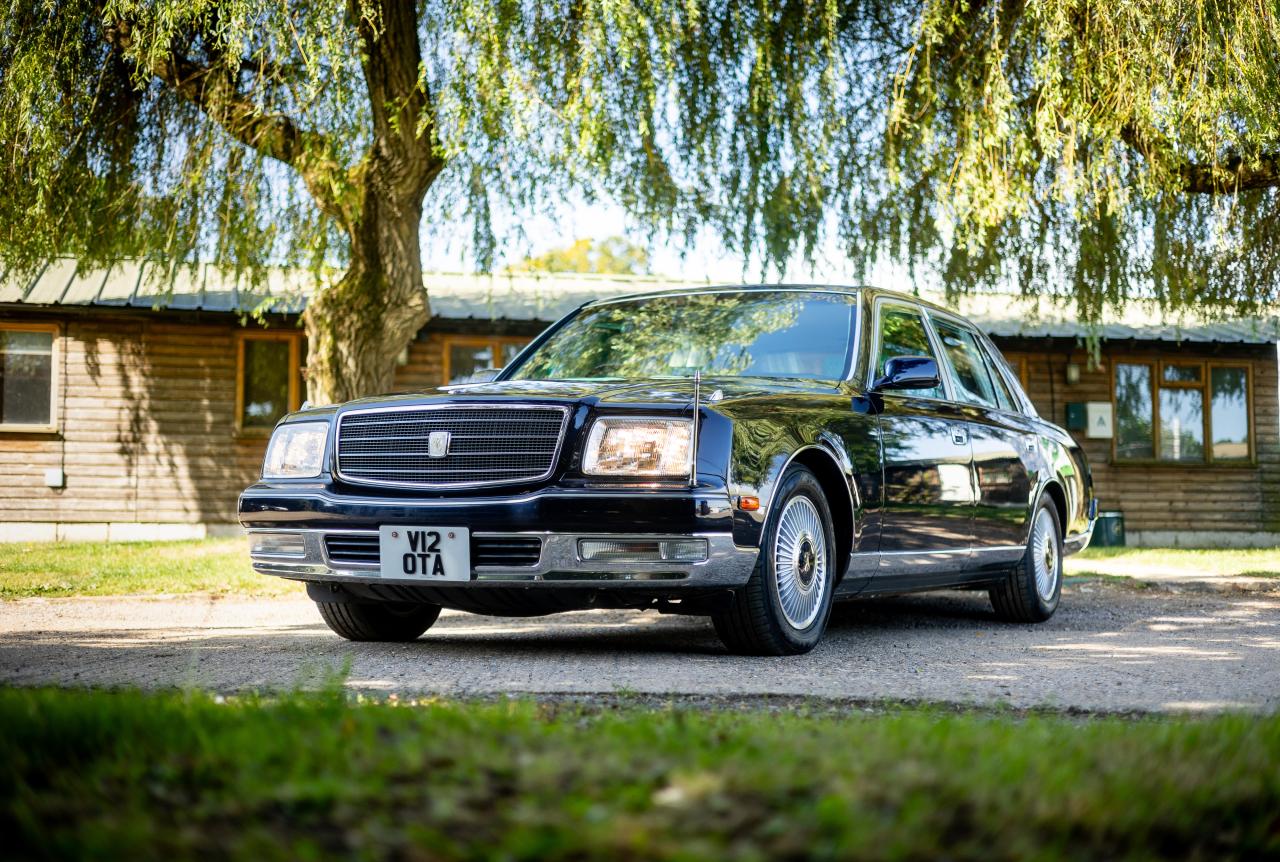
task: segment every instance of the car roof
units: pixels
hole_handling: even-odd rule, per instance
[[[961,316],[958,312],[916,296],[902,292],[866,286],[795,283],[745,283],[733,284],[694,286],[634,293],[597,299],[584,304],[583,308],[599,306],[625,301],[643,300],[671,296],[742,292],[809,292],[851,296],[865,294],[873,299],[882,297],[918,305],[955,316]]]

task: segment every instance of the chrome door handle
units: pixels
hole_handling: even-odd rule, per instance
[[[952,441],[957,445],[965,445],[968,441],[968,436],[967,429],[962,426],[952,426],[951,431]]]

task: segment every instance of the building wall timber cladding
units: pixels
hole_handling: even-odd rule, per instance
[[[67,317],[62,324],[58,434],[0,434],[0,463],[10,478],[0,489],[0,521],[217,523],[231,520],[236,495],[256,475],[265,440],[238,436],[235,427],[235,327],[230,321],[217,325],[172,323],[158,318],[107,315],[99,317]],[[45,487],[44,469],[62,467],[66,480],[63,488]]]
[[[395,388],[399,391],[408,391],[433,388],[442,384],[443,372],[443,350],[444,338],[440,333],[422,334],[411,343],[408,349],[408,363],[397,367],[395,377]]]
[[[1127,532],[1185,531],[1264,532],[1280,530],[1280,410],[1278,406],[1276,345],[1136,343],[1102,345],[1100,366],[1090,369],[1087,349],[1069,340],[994,339],[1015,365],[1024,361],[1028,393],[1043,417],[1063,425],[1067,402],[1112,401],[1112,365],[1117,359],[1166,360],[1238,360],[1251,367],[1252,418],[1257,463],[1238,466],[1200,465],[1189,466],[1117,464],[1112,457],[1112,440],[1086,438],[1083,432],[1072,432],[1089,458],[1101,511],[1123,511]],[[1078,384],[1066,384],[1066,365],[1079,364],[1082,375]]]
[[[59,321],[61,328],[60,384],[57,434],[0,433],[0,522],[83,523],[124,522],[205,524],[234,523],[237,494],[258,476],[267,441],[264,436],[239,434],[236,428],[236,331],[241,328],[228,318],[209,323],[177,323],[158,315],[113,314],[65,316],[5,313],[5,322]],[[396,369],[396,390],[426,389],[439,385],[442,374],[443,335],[431,332],[411,343],[406,364]],[[62,488],[47,488],[43,479],[47,468],[62,468],[66,481]]]

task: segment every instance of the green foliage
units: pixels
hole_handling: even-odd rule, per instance
[[[464,0],[419,3],[416,35],[423,59],[419,74],[384,102],[370,102],[362,38],[397,37],[373,0],[356,4],[195,0],[11,0],[0,36],[0,263],[30,269],[54,253],[75,254],[89,265],[123,255],[216,260],[254,273],[270,262],[342,266],[366,207],[399,194],[367,183],[398,129],[427,141],[442,170],[426,170],[427,226],[470,219],[480,267],[495,259],[493,212],[530,213],[568,192],[614,199],[654,234],[688,238],[708,227],[731,248],[777,268],[836,234],[861,274],[881,257],[937,274],[953,292],[1014,283],[1029,292],[1074,297],[1085,320],[1096,320],[1105,302],[1151,293],[1170,309],[1206,304],[1249,311],[1276,300],[1280,279],[1280,111],[1280,25],[1274,0],[1148,0],[1119,4],[1063,0],[930,0],[923,6],[885,0],[678,0],[560,3]]]
[[[530,257],[505,269],[509,273],[580,273],[637,275],[650,273],[650,260],[648,252],[644,247],[615,236],[600,240],[581,238],[566,247],[552,249],[540,255]]]
[[[1155,296],[1168,309],[1204,304],[1252,312],[1280,297],[1280,114],[1274,103],[1280,88],[1280,7],[1272,0],[1148,0],[1103,4],[1084,0],[929,0],[916,28],[915,42],[897,80],[888,133],[888,165],[903,192],[887,211],[923,214],[915,230],[935,233],[949,287],[970,288],[1014,279],[1029,291],[1075,297],[1083,317],[1096,321],[1100,306],[1139,293]]]
[[[24,543],[0,545],[0,599],[67,596],[144,594],[177,594],[198,592],[267,595],[297,594],[301,589],[294,583],[255,573],[250,564],[247,547],[243,538],[199,541],[118,543],[96,542]]]
[[[1261,858],[1280,852],[1274,819],[1280,804],[1280,719],[1273,717],[1143,720],[961,715],[915,710],[805,714],[779,710],[712,713],[627,707],[597,713],[523,703],[349,703],[330,687],[318,695],[223,700],[202,695],[0,690],[0,820],[9,853],[19,858],[309,859],[328,858],[539,859],[765,859],[769,858],[948,859]]]

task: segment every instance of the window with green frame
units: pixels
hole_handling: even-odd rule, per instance
[[[1252,458],[1252,437],[1250,401],[1250,368],[1247,363],[1224,361],[1157,361],[1118,359],[1114,363],[1115,455],[1117,461],[1158,462],[1186,464],[1249,462]]]

